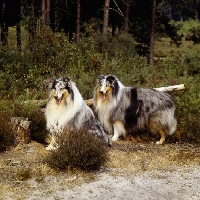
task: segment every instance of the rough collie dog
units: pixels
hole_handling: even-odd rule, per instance
[[[45,109],[45,115],[47,124],[47,128],[52,136],[49,146],[45,149],[49,150],[54,149],[56,141],[55,142],[56,135],[61,133],[65,130],[69,131],[74,130],[78,131],[82,129],[86,129],[94,135],[103,139],[110,145],[109,140],[102,127],[99,121],[95,117],[91,109],[87,106],[77,88],[74,82],[71,81],[69,77],[64,78],[56,79],[51,81],[50,86],[49,84],[50,89],[50,93],[48,102]]]
[[[174,133],[176,129],[177,122],[174,116],[175,106],[172,97],[167,93],[158,91],[154,89],[138,89],[129,87],[125,87],[115,76],[111,75],[100,75],[97,80],[97,84],[95,88],[94,95],[94,108],[97,114],[97,116],[105,131],[110,135],[112,135],[112,141],[116,140],[121,136],[125,137],[127,133],[131,133],[145,130],[149,131],[153,133],[159,133],[161,137],[160,141],[157,142],[157,144],[162,144],[165,140],[166,136]]]

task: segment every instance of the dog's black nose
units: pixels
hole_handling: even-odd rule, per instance
[[[102,91],[99,92],[102,94],[104,94],[104,92]]]
[[[58,96],[54,96],[55,99],[58,99]]]

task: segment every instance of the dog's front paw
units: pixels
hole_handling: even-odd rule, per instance
[[[57,143],[56,145],[49,144],[51,145],[49,145],[44,149],[49,150],[56,150],[58,147]]]
[[[113,142],[118,140],[118,135],[114,135],[111,140],[113,141]]]
[[[156,144],[160,144],[158,145],[163,144],[159,141],[157,141]]]

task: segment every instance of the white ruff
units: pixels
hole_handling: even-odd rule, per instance
[[[81,109],[82,103],[83,101],[81,96],[79,92],[75,86],[73,82],[72,85],[72,89],[74,93],[74,99],[73,101],[71,95],[68,95],[65,101],[57,106],[56,101],[53,97],[47,104],[45,113],[47,122],[47,128],[50,132],[51,133],[58,133],[62,132],[63,128],[66,127],[67,123],[74,117],[75,113]]]
[[[120,86],[118,93],[116,97],[113,97],[111,93],[107,96],[108,99],[107,103],[104,103],[103,100],[99,99],[97,100],[96,105],[96,111],[98,115],[98,118],[100,122],[104,128],[106,132],[110,135],[112,135],[114,134],[113,125],[114,120],[115,122],[114,116],[115,116],[113,112],[117,105],[118,107],[121,96],[121,92],[124,87],[119,81],[119,88]]]
[[[109,121],[110,117],[110,112],[112,109],[112,107],[108,104],[103,104],[102,100],[100,98],[97,102],[96,110],[98,115],[98,118],[101,124],[104,128],[106,132],[110,135],[114,134],[113,133],[113,127],[112,123],[109,123],[110,119]]]

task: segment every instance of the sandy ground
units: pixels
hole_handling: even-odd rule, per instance
[[[177,165],[169,167],[162,167],[148,168],[148,170],[142,170],[134,169],[134,162],[131,170],[122,168],[112,167],[112,165],[105,166],[100,169],[100,171],[88,173],[87,174],[81,173],[51,172],[52,171],[39,163],[36,158],[40,157],[37,154],[44,146],[36,145],[35,144],[29,148],[17,150],[15,154],[15,158],[10,158],[12,152],[1,154],[0,170],[1,174],[0,181],[0,200],[19,200],[23,199],[30,200],[58,200],[62,199],[71,200],[85,200],[94,199],[101,200],[120,199],[133,200],[137,199],[148,200],[176,200],[188,200],[192,199],[196,200],[200,200],[200,167],[199,156],[198,161],[191,165]],[[26,165],[23,159],[24,159],[28,162],[32,154],[36,155],[36,157],[32,158],[32,169],[35,175],[24,181],[17,180],[11,172],[6,176],[4,176],[9,169],[15,171],[17,169],[12,167],[18,167]],[[168,147],[158,147],[162,150]],[[6,165],[10,167],[5,172]],[[157,162],[163,162],[157,158]],[[22,154],[22,150],[27,154]],[[136,152],[138,156],[140,151]],[[117,150],[113,150],[114,153]],[[123,163],[123,157],[121,161]],[[139,166],[135,166],[136,169]]]
[[[127,176],[119,175],[114,177],[106,173],[101,173],[98,178],[95,182],[85,183],[79,186],[75,187],[71,189],[63,189],[59,187],[55,182],[54,184],[55,192],[52,194],[44,194],[44,191],[40,190],[35,190],[31,195],[27,195],[26,199],[32,200],[41,199],[46,199],[50,200],[59,199],[70,199],[79,200],[96,199],[100,200],[119,199],[139,199],[148,200],[152,199],[165,200],[173,200],[177,199],[184,200],[194,199],[199,200],[200,198],[200,169],[197,168],[193,170],[188,172],[184,172],[184,169],[180,170],[180,169],[173,173],[169,172],[164,172],[158,171],[151,173],[145,173],[141,175],[135,175]]]

